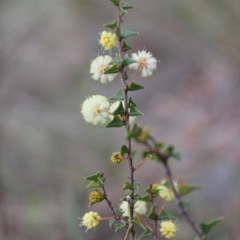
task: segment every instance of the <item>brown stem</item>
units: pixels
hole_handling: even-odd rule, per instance
[[[150,143],[146,140],[142,141],[138,141],[141,143],[145,145],[148,149],[154,153],[163,164],[165,168],[167,177],[168,177],[173,191],[178,205],[182,215],[183,215],[194,232],[200,239],[201,237],[202,239],[203,235],[197,226],[195,222],[191,217],[189,213],[185,210],[181,197],[177,191],[174,185],[173,180],[172,174],[170,168],[168,164],[169,156],[166,156],[158,151],[151,147]],[[154,138],[150,135],[147,137],[154,143],[156,142]]]
[[[103,196],[107,203],[109,207],[110,208],[115,220],[120,220],[128,229],[128,225],[126,221],[121,217],[117,215],[112,205],[112,203],[108,198],[104,185],[101,186],[101,187],[103,191]]]
[[[167,176],[170,182],[172,190],[173,190],[177,203],[180,209],[181,213],[186,219],[188,223],[198,237],[201,238],[203,237],[203,235],[197,226],[195,222],[190,216],[190,215],[185,209],[182,201],[181,198],[174,185],[173,179],[172,175],[171,170],[168,164],[168,161],[164,161],[163,164],[165,168]]]
[[[158,232],[157,226],[158,220],[158,216],[155,210],[154,203],[154,198],[153,193],[150,193],[150,200],[153,208],[154,220],[154,229],[153,233],[154,235],[154,239],[157,240],[157,236]]]
[[[134,240],[135,236],[134,224],[132,220],[133,220],[134,214],[134,172],[133,161],[131,157],[131,139],[129,139],[128,142],[128,154],[127,158],[129,165],[130,177],[129,175],[130,183],[131,187],[130,188],[131,191],[129,205],[130,203],[130,220],[129,225],[133,226],[131,230],[130,237],[131,240]],[[124,75],[124,66],[121,65],[119,69],[122,81],[124,85],[123,93],[125,110],[125,125],[126,131],[130,131],[129,119],[128,100],[128,90],[126,86]],[[121,23],[122,21],[120,13],[120,8],[121,2],[120,0],[117,9],[117,30],[120,36],[118,43],[119,56],[122,60],[122,46],[121,27]]]

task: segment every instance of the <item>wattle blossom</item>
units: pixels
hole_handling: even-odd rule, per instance
[[[104,83],[111,82],[112,82],[117,75],[117,73],[115,74],[104,74],[105,71],[110,67],[109,64],[112,60],[112,57],[108,55],[104,55],[106,56],[99,56],[93,60],[92,61],[90,67],[90,72],[92,75],[93,73],[92,78],[97,81],[100,80],[100,82],[104,84]]]
[[[129,68],[137,71],[141,71],[141,75],[142,77],[146,77],[151,76],[153,72],[157,67],[157,61],[152,55],[150,52],[146,52],[146,50],[141,50],[143,51],[138,51],[138,53],[133,53],[131,57],[133,57],[131,58],[137,62],[129,65]]]
[[[92,212],[85,213],[79,226],[85,226],[87,228],[86,231],[89,229],[94,228],[98,225],[101,217],[100,216],[97,212],[90,211]]]
[[[106,123],[108,118],[109,118],[109,114],[108,112],[110,105],[107,98],[103,96],[99,95],[93,95],[85,100],[82,105],[81,110],[81,112],[85,121],[89,123],[92,123],[93,125],[102,124],[102,125]]]
[[[102,46],[107,50],[109,50],[116,46],[117,44],[117,35],[114,33],[109,32],[105,31],[104,31],[101,33],[101,37],[99,41]]]

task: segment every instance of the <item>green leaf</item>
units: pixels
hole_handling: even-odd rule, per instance
[[[132,106],[130,106],[130,109],[129,116],[136,116],[145,115],[143,113],[136,108]]]
[[[131,9],[134,7],[125,2],[121,2],[121,7],[126,10],[127,9]]]
[[[133,106],[131,107],[136,107],[137,106],[135,102],[134,103],[131,97],[129,99],[128,106],[130,107]]]
[[[151,200],[149,194],[145,194],[144,196],[140,197],[139,201],[140,200],[147,202],[150,202]]]
[[[102,175],[98,170],[98,172],[92,175],[90,175],[84,178],[84,180],[89,180],[93,181],[98,182],[99,180],[102,176]]]
[[[132,138],[137,139],[137,138],[139,134],[140,133],[138,133],[140,128],[139,128],[137,124],[135,123],[132,129],[133,130],[128,131],[126,137],[127,139],[131,139]]]
[[[126,54],[123,59],[122,64],[123,66],[127,66],[133,63],[136,63],[136,60],[134,60],[131,58],[129,58],[128,54]]]
[[[160,189],[154,189],[150,186],[145,189],[143,190],[149,194],[153,194],[153,198],[154,197],[158,196],[159,190]]]
[[[132,47],[128,45],[127,45],[125,41],[123,41],[122,46],[122,51],[124,52],[129,50],[133,48]]]
[[[170,220],[174,221],[178,219],[177,218],[170,214],[169,214],[164,210],[162,210],[160,214],[158,216],[158,220],[162,221],[166,220]]]
[[[116,93],[109,98],[109,100],[117,100],[122,101],[123,99],[122,91],[120,88]]]
[[[126,81],[128,79],[127,70],[124,70],[124,80]]]
[[[127,152],[128,154],[128,150],[129,151],[127,146],[125,145],[124,144],[121,148],[120,152],[121,156],[124,156]]]
[[[117,232],[124,228],[125,226],[125,225],[117,223],[115,226],[116,226],[115,231],[116,232]]]
[[[135,91],[145,89],[145,87],[140,85],[133,82],[131,82],[130,86],[128,88],[129,91]]]
[[[175,159],[177,160],[181,160],[181,156],[179,152],[173,152],[171,156]]]
[[[123,210],[120,208],[114,208],[115,213],[119,216],[121,216],[123,214]]]
[[[202,222],[200,225],[200,227],[202,231],[202,232],[204,235],[208,235],[211,229],[218,223],[224,219],[221,217],[217,217],[219,218],[216,218],[212,220],[206,222]]]
[[[120,15],[121,17],[125,15],[127,12],[127,11],[120,7]]]
[[[105,127],[108,128],[117,127],[121,127],[125,125],[123,123],[118,117],[114,117],[114,119]]]
[[[114,64],[108,69],[103,73],[106,74],[112,74],[120,72],[119,71],[119,69],[117,65],[115,64],[117,63]]]
[[[151,209],[147,217],[150,219],[153,219],[154,221],[156,214],[155,216],[155,211],[157,208],[156,204],[155,203],[154,205]]]
[[[121,33],[121,37],[124,39],[126,39],[135,35],[136,35],[140,33],[130,31],[128,30],[124,27],[123,26]]]
[[[142,223],[138,217],[134,217],[133,220],[133,222],[141,227],[145,230],[147,230],[146,226],[143,224]]]
[[[189,211],[190,203],[189,201],[182,201],[184,208],[187,212]]]
[[[122,61],[120,57],[119,58],[119,54],[116,54],[114,59],[108,64],[110,65],[116,63],[120,63]]]
[[[113,5],[119,6],[119,1],[121,0],[109,0],[115,4]]]
[[[115,19],[114,22],[109,24],[105,24],[102,26],[110,28],[114,30],[117,29],[117,23]]]
[[[135,182],[133,187],[135,190],[139,189],[140,185],[140,183],[139,182]]]
[[[201,185],[190,185],[182,181],[179,181],[178,184],[178,191],[181,196],[188,194],[192,192],[203,188],[205,186]]]
[[[167,156],[171,156],[173,154],[174,150],[174,146],[173,145],[170,145],[166,146],[166,147],[163,152],[163,155]]]
[[[110,221],[109,219],[109,223],[110,229],[112,227],[115,221],[115,219],[111,219]]]
[[[125,112],[125,110],[121,101],[119,101],[119,105],[115,111],[112,113],[115,115],[120,114],[124,114]]]
[[[131,157],[136,164],[138,162],[137,157],[137,151],[138,150],[134,149],[131,154]]]
[[[126,190],[131,188],[131,184],[128,182],[127,181],[123,187],[123,190]]]
[[[138,239],[138,240],[153,236],[153,233],[149,230],[148,229],[146,230],[142,233]]]
[[[89,183],[86,187],[87,189],[90,188],[97,188],[101,186],[100,182],[93,181]]]

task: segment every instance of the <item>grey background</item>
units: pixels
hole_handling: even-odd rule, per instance
[[[123,239],[123,233],[115,234],[108,227],[108,222],[102,223],[96,230],[85,233],[85,228],[78,228],[79,218],[87,211],[89,191],[85,189],[84,177],[97,171],[103,171],[107,177],[107,190],[115,206],[119,205],[119,198],[123,196],[120,190],[127,179],[127,165],[113,166],[109,159],[111,153],[117,151],[124,142],[124,129],[106,129],[85,124],[79,112],[79,107],[86,97],[95,94],[110,96],[121,86],[119,79],[106,86],[90,79],[89,68],[90,61],[102,52],[98,42],[99,34],[103,29],[102,24],[112,22],[116,14],[114,6],[109,1],[79,0],[0,0],[0,7],[0,197],[1,212],[0,227],[0,239],[35,240],[117,239]],[[142,79],[138,78],[137,82],[149,88],[132,94],[139,108],[145,115],[137,119],[140,124],[149,126],[154,136],[165,142],[174,144],[183,157],[181,163],[172,161],[171,165],[176,179],[182,179],[189,183],[206,185],[204,189],[189,195],[186,199],[191,201],[190,210],[196,221],[203,221],[224,215],[224,221],[215,228],[210,239],[227,240],[235,240],[239,237],[240,175],[239,149],[240,135],[239,119],[240,85],[240,2],[236,0],[132,0],[128,2],[135,6],[125,18],[124,25],[130,30],[140,32],[139,36],[131,38],[128,43],[134,46],[135,51],[145,48],[152,53],[160,61],[157,69],[151,78]],[[159,182],[165,175],[161,166],[150,161],[137,172],[136,179],[141,182],[144,189],[148,183]],[[193,239],[193,233],[181,218],[176,239]],[[91,208],[100,212],[101,216],[109,216],[110,212],[104,202]],[[174,203],[170,203],[166,209],[177,215],[178,211]]]

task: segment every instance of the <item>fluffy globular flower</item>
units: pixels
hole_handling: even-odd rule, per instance
[[[119,101],[115,101],[117,102],[112,103],[109,109],[109,112],[112,113],[117,109],[119,105]],[[130,116],[129,119],[129,123],[131,124],[136,120],[136,116]],[[111,114],[110,113],[109,117],[111,120],[115,117]],[[124,104],[123,105],[124,107]]]
[[[141,215],[145,215],[147,212],[147,203],[144,201],[139,201],[141,200],[137,201],[134,205],[134,215],[138,214]],[[120,205],[121,210],[122,208],[123,213],[122,217],[129,217],[130,214],[129,203],[125,201],[123,201]]]
[[[115,164],[118,164],[122,162],[123,158],[123,156],[121,156],[120,152],[116,152],[114,153],[113,153],[111,157],[111,161]]]
[[[116,46],[117,44],[117,35],[114,33],[109,32],[105,31],[104,31],[101,33],[101,37],[99,41],[102,46],[107,50],[109,50]]]
[[[104,198],[102,193],[95,190],[93,191],[89,194],[89,200],[91,204],[97,203],[102,201]]]
[[[177,230],[177,228],[175,224],[171,221],[162,221],[160,224],[160,229],[159,229],[162,235],[163,236],[167,239],[170,239],[175,236],[175,234]]]
[[[86,122],[91,123],[94,125],[100,124],[104,124],[106,123],[109,116],[108,109],[109,111],[110,104],[107,98],[103,96],[99,95],[93,95],[85,100],[82,105],[81,112]]]
[[[132,59],[136,61],[136,63],[133,63],[129,65],[129,68],[137,71],[141,71],[141,75],[142,77],[146,77],[151,76],[153,71],[157,68],[157,61],[152,55],[150,52],[146,52],[146,50],[141,50],[143,51],[138,51],[138,55],[137,53],[133,53],[132,55]]]
[[[92,77],[96,81],[100,79],[100,82],[104,84],[104,83],[111,82],[112,82],[117,75],[117,73],[115,74],[104,74],[105,71],[110,67],[109,64],[112,60],[112,57],[108,55],[103,55],[105,56],[99,56],[93,60],[92,61],[90,67],[90,73],[93,74]]]
[[[175,199],[175,197],[173,191],[169,188],[163,185],[161,185],[157,188],[159,189],[159,196],[167,201],[170,201]]]
[[[87,228],[86,231],[89,229],[94,228],[98,225],[101,217],[100,216],[97,212],[89,211],[91,212],[85,213],[85,215],[83,217],[81,222],[79,226],[85,226]]]

